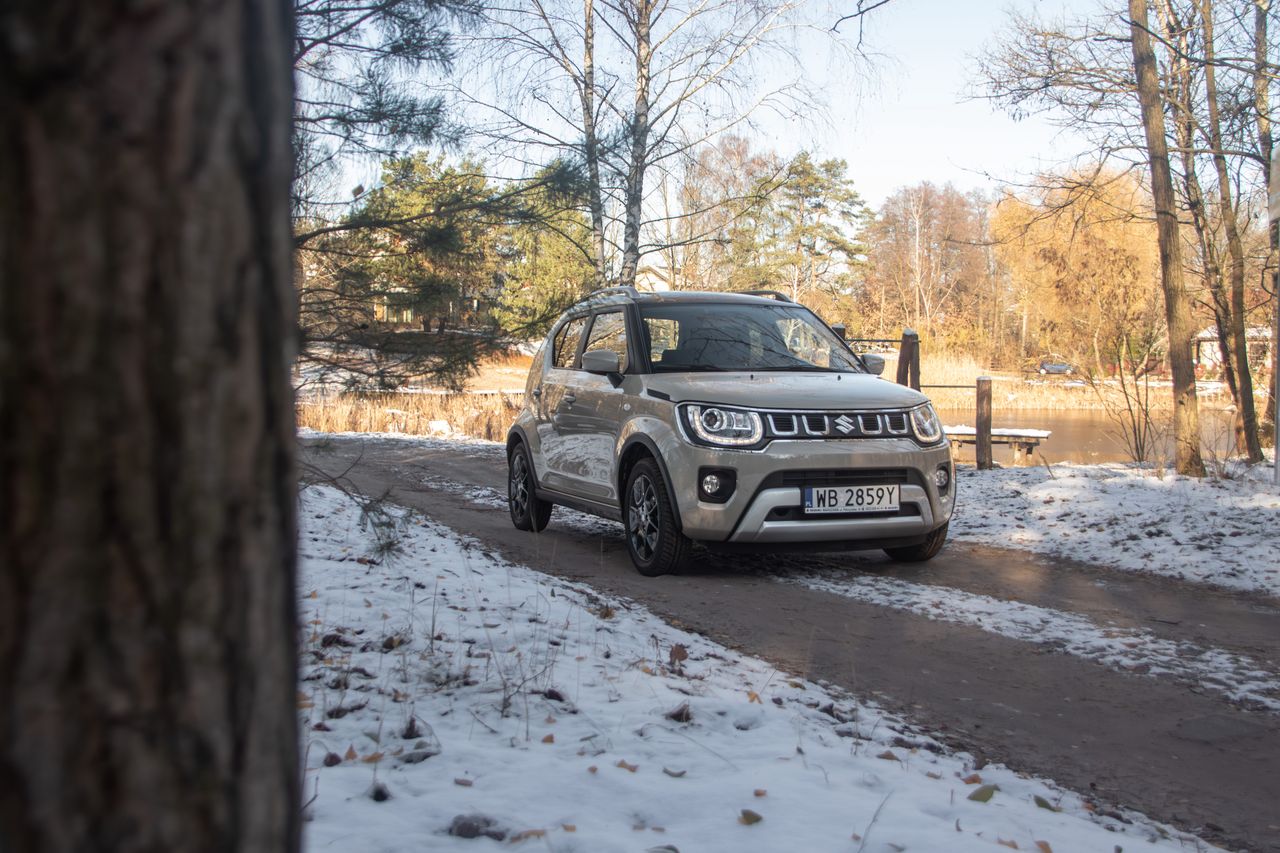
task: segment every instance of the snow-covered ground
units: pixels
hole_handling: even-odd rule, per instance
[[[1055,464],[978,471],[971,466],[958,466],[958,509],[950,527],[952,539],[1061,556],[1102,567],[1168,576],[1187,581],[1261,592],[1280,598],[1280,489],[1272,484],[1270,463],[1250,469],[1229,465],[1225,477],[1196,480],[1121,463],[1089,465]],[[464,438],[428,438],[390,434],[350,434],[365,441],[410,442],[482,458],[503,460],[503,444]],[[503,503],[506,496],[486,487],[467,487],[475,501]],[[303,436],[317,437],[323,434],[304,431]]]
[[[1280,597],[1280,489],[1271,483],[1270,465],[1249,469],[1236,467],[1225,472],[1233,476],[1198,480],[1117,463],[1089,465],[1062,464],[981,471],[962,465],[957,474],[959,505],[950,533],[958,539],[1061,556],[1101,566],[1165,575],[1189,581],[1257,591]]]
[[[1017,849],[1051,851],[1211,849],[1198,840],[999,766],[974,767],[970,756],[948,754],[930,735],[835,690],[798,679],[666,624],[637,607],[496,559],[476,544],[408,512],[366,513],[335,489],[310,487],[301,496],[301,603],[305,634],[298,700],[307,738],[307,848],[311,851],[496,850],[518,845],[554,851],[864,851]]]

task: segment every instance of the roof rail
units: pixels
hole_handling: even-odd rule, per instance
[[[739,294],[773,298],[780,302],[793,303],[792,299],[781,292],[775,290],[759,289],[752,290],[734,291]]]
[[[584,299],[589,299],[601,296],[614,295],[622,295],[635,296],[640,295],[636,287],[628,285],[607,287],[589,293]]]
[[[589,293],[573,303],[570,307],[584,304],[603,297],[622,296],[636,297],[640,294],[634,286],[615,286],[600,289]]]

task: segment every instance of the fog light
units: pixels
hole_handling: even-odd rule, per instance
[[[944,491],[948,488],[950,481],[950,472],[949,467],[944,465],[939,467],[935,472],[934,479],[936,485],[940,492]]]
[[[697,482],[700,501],[714,503],[726,503],[736,490],[736,473],[734,469],[705,467],[699,469]]]

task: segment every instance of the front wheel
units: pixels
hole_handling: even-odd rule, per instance
[[[922,562],[930,560],[940,552],[944,545],[947,537],[949,522],[936,529],[929,534],[923,543],[917,545],[891,548],[886,548],[885,553],[893,560],[900,562]]]
[[[680,571],[688,556],[692,542],[681,533],[676,524],[674,508],[657,465],[651,458],[639,460],[629,473],[623,504],[623,517],[628,551],[638,571],[644,576],[655,576]]]
[[[523,443],[518,443],[510,450],[508,459],[509,465],[508,497],[510,516],[516,529],[539,532],[547,526],[554,507],[552,503],[539,499],[536,494],[536,483],[528,451]]]

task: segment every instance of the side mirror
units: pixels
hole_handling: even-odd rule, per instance
[[[845,340],[847,336],[847,327],[843,324],[833,324],[830,328],[843,340]]]
[[[883,356],[871,353],[866,353],[861,355],[862,360],[869,373],[877,376],[883,374],[885,367],[885,360]]]
[[[607,375],[619,375],[621,371],[620,359],[616,352],[608,350],[594,350],[583,353],[581,360],[582,369],[592,374]]]

